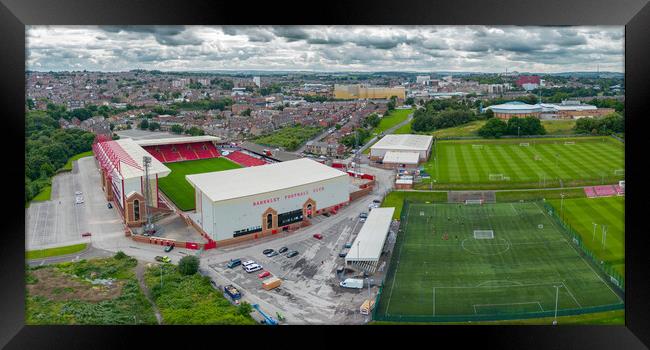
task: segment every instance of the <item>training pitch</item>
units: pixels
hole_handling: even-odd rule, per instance
[[[401,228],[375,316],[375,320],[408,321],[459,321],[548,317],[554,315],[557,289],[558,315],[578,314],[595,311],[599,308],[614,309],[622,307],[623,301],[610,285],[597,274],[595,268],[580,256],[564,234],[545,213],[541,203],[507,203],[476,205],[452,204],[405,204]],[[475,234],[474,230],[493,231],[493,239],[484,231]]]
[[[486,184],[499,187],[507,187],[518,184],[527,184],[537,187],[559,187],[561,180],[563,186],[590,184],[613,183],[624,178],[624,144],[609,137],[583,137],[577,138],[528,139],[485,140],[437,141],[430,159],[425,168],[437,185],[459,185]]]
[[[181,210],[186,211],[195,209],[195,193],[193,188],[187,181],[184,176],[188,175],[241,168],[241,166],[225,158],[213,158],[211,159],[177,162],[164,164],[172,171],[168,176],[159,179],[159,189]]]
[[[624,197],[620,196],[613,197],[569,199],[565,199],[563,205],[559,199],[549,200],[550,204],[555,208],[557,214],[562,217],[564,222],[574,229],[581,237],[584,244],[599,259],[611,264],[620,275],[624,277],[624,259],[625,247],[624,242],[625,206]],[[561,208],[564,212],[560,212]]]

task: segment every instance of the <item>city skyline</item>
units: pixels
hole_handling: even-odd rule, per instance
[[[372,72],[427,72],[446,71],[492,73],[511,71],[546,73],[604,71],[624,73],[624,26],[577,27],[399,26],[105,26],[28,26],[26,30],[27,52],[27,70],[42,71],[93,71],[116,72],[136,69],[186,72],[235,71]]]

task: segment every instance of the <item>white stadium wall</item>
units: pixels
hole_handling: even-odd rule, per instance
[[[251,228],[257,228],[262,226],[263,215],[270,207],[279,214],[302,209],[305,202],[310,198],[316,202],[315,211],[349,202],[349,176],[342,176],[318,182],[275,191],[257,195],[215,202],[211,202],[203,195],[201,212],[202,216],[202,227],[214,240],[218,241],[233,238],[235,231]]]

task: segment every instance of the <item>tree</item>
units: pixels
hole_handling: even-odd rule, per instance
[[[172,125],[170,130],[172,133],[181,134],[184,132],[184,128],[180,125],[179,124],[175,124],[173,125]]]
[[[251,304],[245,301],[244,301],[239,305],[238,309],[238,313],[243,316],[248,316],[253,310]]]
[[[154,130],[160,129],[160,124],[156,122],[150,122],[148,128],[151,131],[156,131]]]
[[[184,275],[192,275],[198,272],[199,262],[199,258],[193,255],[189,255],[181,258],[178,265],[179,272]]]
[[[404,103],[407,105],[414,105],[415,103],[415,102],[413,97],[410,97],[406,99]]]
[[[248,108],[240,113],[242,114],[240,115],[245,116],[250,116],[251,114],[251,110],[252,109]]]
[[[493,118],[488,120],[486,124],[477,131],[479,135],[485,138],[499,138],[507,133],[508,126],[507,123],[500,119],[496,118]]]
[[[140,129],[145,130],[149,128],[149,123],[147,119],[144,119],[140,122],[139,127]]]
[[[376,113],[369,114],[363,121],[362,125],[365,127],[369,127],[374,128],[378,126],[380,122],[381,121],[379,117]]]

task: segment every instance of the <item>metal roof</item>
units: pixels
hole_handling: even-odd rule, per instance
[[[281,190],[340,177],[350,178],[347,173],[306,158],[259,166],[200,174],[186,175],[186,179],[214,202],[249,196]]]
[[[393,206],[388,208],[375,208],[371,210],[369,215],[347,254],[345,259],[346,264],[351,261],[378,261],[380,256],[389,231],[395,209]]]
[[[194,136],[180,137],[170,138],[148,139],[144,139],[135,141],[138,145],[143,146],[148,146],[161,145],[172,144],[193,143],[211,141],[216,142],[222,140],[219,138],[214,136],[205,135],[201,136]]]
[[[382,162],[385,163],[413,164],[418,164],[419,160],[419,152],[407,152],[391,151],[387,151],[385,154]]]
[[[151,175],[158,175],[160,178],[166,176],[172,171],[145,150],[132,139],[122,139],[114,141],[109,141],[97,143],[93,145],[93,150],[102,167],[110,171],[115,169],[122,178],[125,179],[140,177],[144,175],[143,157],[148,155],[151,159],[151,167],[149,171]]]
[[[434,137],[427,135],[401,134],[390,134],[385,136],[371,147],[371,149],[409,150],[414,151],[424,151],[428,150]]]

